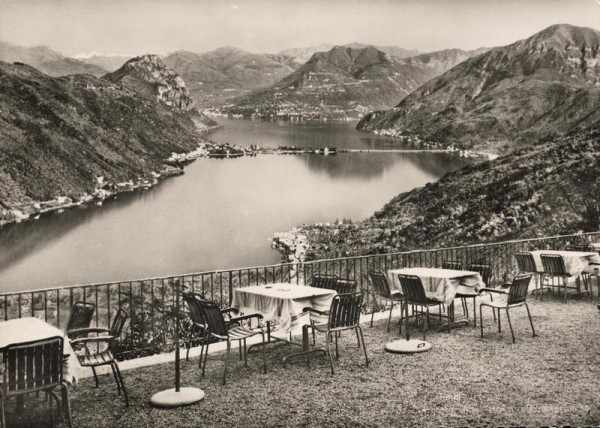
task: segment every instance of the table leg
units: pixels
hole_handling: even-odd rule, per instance
[[[307,364],[309,364],[309,356],[312,354],[322,353],[325,356],[327,352],[322,348],[317,348],[309,349],[309,325],[303,325],[302,330],[302,351],[294,353],[288,355],[283,358],[283,362],[286,363],[289,359],[303,356],[306,357]]]
[[[448,304],[448,323],[441,326],[439,330],[453,328],[461,326],[468,326],[470,322],[466,319],[458,321],[455,320],[455,310],[454,299],[449,306]]]

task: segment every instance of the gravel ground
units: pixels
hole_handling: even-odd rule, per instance
[[[331,376],[327,357],[315,357],[309,368],[300,360],[283,365],[281,358],[293,350],[289,345],[272,346],[267,353],[268,374],[261,373],[261,354],[249,354],[249,368],[232,357],[227,386],[221,386],[224,353],[209,356],[206,378],[201,378],[196,359],[182,363],[182,385],[200,387],[207,394],[204,400],[191,406],[167,410],[150,407],[149,400],[153,393],[173,387],[174,363],[168,363],[123,372],[130,393],[131,406],[127,409],[117,393],[113,378],[103,375],[99,389],[93,388],[93,379],[85,379],[70,391],[74,427],[83,427],[312,426],[480,426],[600,425],[600,401],[597,393],[600,389],[600,314],[596,305],[587,300],[573,300],[566,304],[551,296],[541,301],[530,298],[530,307],[538,337],[532,337],[525,308],[511,310],[517,341],[512,345],[505,315],[502,333],[498,333],[489,310],[484,312],[485,338],[481,339],[479,328],[464,327],[438,332],[434,325],[427,338],[434,346],[430,352],[414,355],[394,355],[384,351],[384,344],[399,337],[397,330],[387,334],[384,321],[377,322],[373,328],[363,325],[370,363],[367,369],[362,350],[357,348],[355,335],[351,331],[342,336],[335,376]],[[49,421],[43,400],[32,397],[27,400],[27,411],[19,422],[13,413],[14,404],[8,406],[8,426],[22,427],[43,426]],[[324,337],[316,338],[323,346]]]

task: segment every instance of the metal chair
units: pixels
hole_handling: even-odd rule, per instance
[[[334,290],[339,294],[344,294],[355,293],[357,289],[358,284],[357,284],[356,280],[347,278],[337,278],[334,285]]]
[[[7,346],[3,352],[3,360],[4,372],[2,378],[2,386],[0,392],[0,402],[2,427],[7,427],[5,413],[6,401],[9,397],[22,395],[34,392],[46,392],[49,398],[50,420],[54,422],[53,407],[53,399],[56,399],[57,403],[61,401],[56,393],[55,389],[60,388],[62,395],[62,409],[66,416],[69,427],[72,427],[68,386],[63,377],[64,342],[62,337],[58,336],[46,339]]]
[[[85,335],[85,332],[74,332],[74,330],[81,330],[90,327],[96,307],[93,303],[79,301],[74,303],[71,309],[68,320],[66,330],[67,337],[71,340]]]
[[[337,285],[338,277],[337,275],[329,274],[323,274],[317,273],[312,276],[310,282],[311,287],[328,289],[335,290]]]
[[[500,309],[506,310],[507,317],[512,337],[513,344],[515,341],[515,337],[509,314],[509,310],[516,307],[525,306],[527,311],[534,338],[536,336],[530,312],[526,301],[529,284],[533,274],[522,274],[514,278],[512,284],[507,290],[492,288],[483,288],[479,292],[488,292],[503,295],[504,299],[488,302],[480,302],[480,320],[481,336],[483,339],[483,323],[482,310],[484,306],[492,307],[493,312],[496,308],[498,311],[498,332],[501,332],[501,324]]]
[[[110,328],[88,328],[74,330],[79,334],[85,334],[86,337],[81,337],[71,341],[71,345],[83,345],[85,348],[85,354],[77,355],[81,367],[91,367],[95,380],[97,388],[99,384],[96,368],[105,365],[110,365],[117,387],[118,394],[123,393],[126,405],[129,405],[128,397],[121,373],[114,355],[116,350],[116,342],[120,337],[129,315],[123,309],[119,309],[114,318]],[[90,334],[96,334],[96,336],[90,336]]]
[[[429,322],[429,308],[433,306],[438,306],[441,315],[441,311],[443,303],[437,300],[427,298],[425,292],[421,279],[417,276],[400,274],[399,277],[405,301],[404,304],[405,308],[406,328],[406,335],[407,341],[410,337],[408,323],[409,318],[408,309],[408,305],[414,306],[419,306],[426,309],[426,313],[423,331],[423,340],[425,340]],[[412,313],[415,313],[414,308]],[[422,313],[422,308],[420,312]]]
[[[463,264],[461,261],[449,260],[444,260],[442,263],[442,269],[461,270],[463,269]]]
[[[569,273],[566,269],[563,257],[558,254],[540,254],[544,270],[544,275],[553,278],[551,279],[558,278],[562,279],[563,284],[564,302],[565,304],[567,301],[567,288],[576,289],[578,294],[589,293],[589,290],[581,291],[581,282],[579,281],[579,277],[575,277]],[[574,277],[576,284],[574,287],[568,285],[569,279],[573,279]]]
[[[367,368],[369,363],[362,330],[360,326],[360,312],[363,298],[362,291],[357,293],[339,294],[334,297],[328,311],[321,311],[314,308],[304,308],[304,311],[312,312],[328,316],[328,321],[323,324],[312,324],[304,327],[326,334],[326,340],[331,368],[331,373],[334,374],[334,365],[333,356],[331,350],[331,338],[333,337],[335,341],[336,359],[339,359],[338,340],[339,335],[342,331],[355,330],[359,347],[362,345],[364,351]],[[308,362],[310,353],[306,353],[307,362]]]
[[[195,293],[182,293],[183,298],[187,305],[190,312],[190,316],[192,323],[192,330],[201,332],[201,355],[203,355],[203,351],[205,344],[205,334],[207,327],[206,323],[204,319],[201,304],[205,300],[199,295]],[[238,314],[239,310],[236,308],[225,308],[220,310],[222,314]],[[192,342],[195,338],[191,334],[187,344],[186,359],[189,362],[189,354]],[[229,318],[224,320],[227,325],[231,323],[233,318]],[[199,368],[201,368],[202,358],[199,358]],[[240,348],[240,361],[242,357],[241,346]]]
[[[226,379],[228,364],[232,341],[238,341],[240,348],[243,345],[244,364],[247,368],[247,357],[246,340],[251,337],[260,334],[262,338],[263,370],[266,375],[265,337],[265,333],[260,325],[260,321],[263,317],[259,314],[250,314],[232,319],[231,322],[238,322],[255,318],[259,320],[258,330],[254,330],[241,325],[230,327],[228,326],[218,305],[214,302],[198,300],[199,305],[202,311],[202,316],[206,326],[205,331],[205,337],[204,356],[200,355],[200,359],[204,358],[203,364],[201,361],[202,371],[202,376],[205,376],[205,370],[209,348],[212,339],[227,342],[227,352],[223,377],[223,384],[226,384]]]
[[[404,296],[399,291],[392,293],[387,277],[383,272],[377,271],[370,271],[368,274],[372,284],[372,289],[374,301],[377,302],[377,297],[386,300],[390,302],[390,307],[387,330],[389,332],[391,323],[392,311],[394,307],[394,303],[396,302],[400,303],[400,318],[399,320],[400,330],[403,317],[403,308]],[[375,308],[373,308],[370,326],[373,327],[373,320],[375,312]]]
[[[476,305],[476,298],[480,296],[474,289],[471,291],[465,291],[461,293],[457,293],[454,298],[461,298],[467,321],[469,317],[468,305],[466,299],[472,299],[473,303],[474,325],[476,327],[477,316]],[[490,284],[492,272],[492,266],[489,264],[477,263],[473,263],[468,265],[466,270],[476,272],[480,274],[485,285],[489,288]]]
[[[531,273],[535,279],[535,284],[536,288],[531,292],[541,292],[541,297],[543,300],[543,294],[544,290],[551,290],[552,288],[548,286],[543,286],[542,281],[543,272],[538,271],[532,254],[528,252],[518,252],[514,255],[516,260],[519,272],[522,274]]]

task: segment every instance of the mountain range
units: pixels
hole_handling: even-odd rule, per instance
[[[202,140],[198,134],[197,121],[201,119],[185,97],[184,87],[177,83],[181,78],[167,68],[156,56],[134,58],[106,79],[83,74],[53,78],[23,63],[8,64],[0,61],[0,136],[0,225],[40,211],[48,201],[84,201],[102,189],[114,190],[122,183],[152,182],[165,169],[165,161],[174,153],[188,152],[196,149]]]
[[[600,121],[600,32],[592,29],[562,24],[552,26],[528,38],[504,47],[498,47],[463,62],[420,87],[390,110],[372,112],[359,122],[358,129],[396,136],[416,135],[425,140],[467,148],[471,147],[502,153],[515,144],[522,144],[588,127]]]
[[[68,58],[46,46],[24,47],[5,42],[0,42],[0,60],[8,63],[21,62],[32,66],[46,74],[53,76],[58,76],[70,74],[90,74],[97,77],[103,76],[106,72],[103,68],[72,58]]]
[[[361,47],[337,46],[328,51],[314,53],[308,62],[289,75],[270,87],[232,100],[230,105],[226,105],[218,112],[235,115],[267,117],[276,116],[330,117],[335,118],[357,117],[372,110],[392,105],[441,72],[476,53],[457,50],[443,51],[411,58],[399,58],[384,52],[373,46]]]
[[[480,162],[447,174],[438,181],[396,196],[367,220],[351,224],[324,226],[300,226],[301,232],[307,236],[312,249],[307,258],[328,258],[341,255],[350,256],[392,252],[421,248],[441,248],[459,245],[575,233],[579,230],[596,232],[600,227],[600,126],[594,126],[569,135],[543,141],[517,149],[492,161]]]

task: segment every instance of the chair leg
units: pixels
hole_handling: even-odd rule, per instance
[[[263,332],[262,335],[262,347],[263,365],[263,369],[265,375],[267,372],[266,360],[265,341],[265,337]]]
[[[359,326],[357,326],[357,330],[360,334],[360,337],[362,342],[362,346],[364,351],[366,361],[366,365],[368,368],[369,362],[367,352],[364,340],[364,336],[362,330],[363,329]]]
[[[207,361],[208,352],[209,348],[209,342],[207,342],[206,345],[205,353],[204,357],[204,361],[202,365],[202,377],[206,376],[205,375],[205,369]]]
[[[226,379],[228,364],[231,348],[231,343],[228,339],[227,344],[227,352],[225,358],[225,363],[223,375],[223,379],[222,382],[224,386],[226,383]]]
[[[483,324],[482,309],[484,305],[480,304],[480,308],[479,306],[480,312],[480,324],[481,338],[483,338]],[[494,308],[492,308],[493,313],[494,312]]]
[[[118,395],[121,395],[121,387],[116,371],[114,367],[114,363],[111,362],[110,364],[111,370],[113,374],[114,379],[117,386],[117,391]]]
[[[355,331],[358,345],[357,346],[359,349],[361,345],[361,343],[358,331],[356,329]]]
[[[476,299],[477,298],[473,297],[473,305],[474,323],[474,327],[478,326],[477,325],[477,320],[476,303]]]
[[[426,306],[426,314],[423,329],[423,340],[427,339],[426,338],[426,334],[428,329],[429,319],[429,306]]]
[[[114,366],[118,377],[119,379],[120,387],[123,393],[125,401],[126,406],[128,407],[129,405],[129,401],[127,391],[124,384],[123,378],[117,363],[115,362],[114,361]]]
[[[328,350],[329,358],[330,360],[331,370],[332,376],[334,373],[334,365],[333,356],[331,350],[331,345],[330,334],[328,331],[326,339]]]
[[[391,303],[389,314],[388,321],[387,331],[389,334],[390,329],[390,325],[392,316],[392,311],[394,306],[394,302],[392,300]]]
[[[243,348],[244,362],[244,366],[247,367],[247,360],[246,343],[246,339],[243,339]],[[241,345],[242,345],[241,341],[237,341],[240,347],[241,350]],[[263,347],[264,349],[264,344]]]
[[[532,319],[530,313],[530,311],[528,307],[528,305],[525,301],[525,305],[528,315],[532,330],[533,336],[534,338],[536,335],[533,324]]]
[[[72,422],[70,406],[70,402],[68,390],[68,386],[66,384],[62,384],[62,390],[63,388],[62,395],[63,405],[69,428],[72,428]]]
[[[202,366],[202,362],[204,350],[205,344],[203,339],[201,346],[201,348],[200,357],[198,363],[198,368],[200,369]]]
[[[406,314],[405,318],[406,322],[405,332],[407,341],[410,340],[409,325],[409,319],[408,302],[405,303]]]
[[[515,343],[515,338],[513,329],[509,314],[509,310],[510,309],[506,308],[506,312],[507,318],[509,325],[509,326],[511,333],[512,338],[512,342]]]
[[[501,330],[501,313],[499,309],[498,310],[498,331],[500,334]]]
[[[338,333],[334,334],[335,340],[336,357],[336,361],[337,360],[339,359],[338,344]]]
[[[99,383],[97,374],[95,368],[95,367],[91,366],[95,381],[95,387],[97,388],[99,387]]]
[[[567,303],[567,278],[563,278],[564,290],[564,303]]]
[[[192,338],[191,337],[187,343],[186,357],[186,361],[189,361],[189,354],[192,342]]]
[[[1,421],[1,427],[4,428],[6,427],[5,414],[5,399],[3,395],[0,399],[0,406],[1,418],[0,423]]]
[[[461,297],[463,308],[463,313],[466,317],[468,321],[469,316],[469,312],[468,307],[466,300],[467,299],[463,297],[462,299]]]

